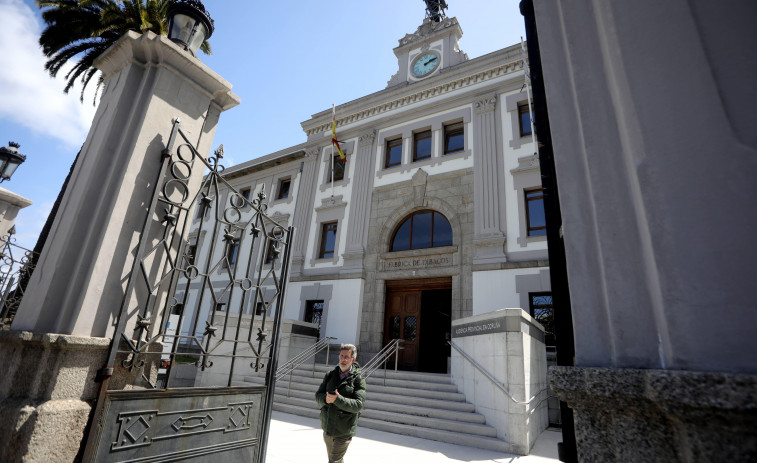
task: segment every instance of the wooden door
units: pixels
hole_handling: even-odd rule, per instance
[[[421,291],[391,291],[387,291],[384,337],[384,345],[394,339],[401,338],[405,341],[400,345],[405,348],[399,352],[399,368],[406,370],[417,370],[418,364],[418,355],[421,330]]]

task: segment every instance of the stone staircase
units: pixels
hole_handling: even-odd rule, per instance
[[[484,416],[476,413],[472,404],[466,402],[464,397],[452,383],[449,375],[412,372],[388,371],[384,382],[384,370],[377,370],[367,381],[367,399],[358,426],[409,436],[491,450],[507,452],[512,452],[510,444],[497,438],[495,428],[486,425]],[[314,395],[326,372],[335,366],[316,365],[314,374],[312,365],[296,369],[293,373],[289,391],[289,375],[277,382],[273,407],[277,411],[318,419],[319,412]],[[263,384],[262,377],[247,377],[244,382],[235,385]]]

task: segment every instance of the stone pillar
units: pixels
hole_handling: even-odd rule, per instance
[[[367,246],[368,224],[370,216],[370,201],[374,180],[373,172],[375,163],[376,147],[375,148],[376,131],[372,130],[359,136],[358,146],[354,158],[355,165],[354,186],[352,190],[352,196],[349,201],[350,207],[350,220],[347,232],[347,240],[345,252],[343,256],[344,262],[342,273],[354,272],[363,267],[363,259]]]
[[[18,213],[22,209],[32,204],[32,201],[26,198],[12,192],[4,188],[0,187],[0,239],[6,236],[13,226]]]
[[[757,55],[743,51],[757,42],[752,20],[757,13],[755,2],[651,1],[634,2],[576,2],[566,9],[557,2],[534,2],[561,213],[575,345],[575,366],[551,369],[550,380],[557,394],[574,409],[578,461],[633,462],[757,461],[757,409],[754,390],[757,385],[755,283],[757,212],[753,199],[757,194],[757,113],[753,110],[757,99],[753,76],[757,74]]]
[[[458,319],[452,322],[452,347],[451,367],[452,381],[465,396],[467,401],[475,405],[476,412],[486,416],[486,424],[497,429],[497,437],[503,441],[503,450],[527,456],[538,437],[548,424],[548,406],[544,399],[548,397],[546,352],[543,328],[522,309],[501,309],[489,313]]]
[[[182,128],[203,156],[209,152],[220,113],[238,104],[239,100],[231,91],[231,85],[207,67],[165,37],[149,33],[142,35],[130,32],[100,57],[95,64],[103,72],[105,87],[96,115],[50,233],[13,325],[16,330],[103,337],[112,335],[113,320],[124,294],[124,283],[133,265],[133,251],[136,247],[159,170],[161,155],[172,129],[172,120],[179,116]],[[203,168],[193,170],[195,185],[201,180]]]
[[[506,260],[505,254],[506,224],[504,190],[504,162],[500,147],[501,139],[498,129],[496,109],[497,105],[497,95],[492,94],[474,101],[473,135],[474,157],[474,177],[475,222],[473,243],[475,251],[473,264],[481,264],[502,262]]]
[[[180,117],[182,130],[203,157],[208,154],[220,113],[240,103],[231,90],[231,85],[167,38],[150,33],[142,35],[130,32],[98,58],[94,65],[104,73],[105,89],[94,120],[36,268],[11,331],[0,332],[0,457],[0,461],[75,461],[99,386],[95,374],[105,366],[117,316],[139,242],[140,236],[160,170],[162,154],[172,130],[172,120]],[[136,378],[125,378],[122,370],[107,383],[110,390],[128,388]],[[203,171],[196,160],[189,187],[199,187]],[[157,365],[150,365],[147,374],[152,380],[157,373]]]
[[[318,161],[322,148],[317,146],[306,149],[298,190],[293,221],[293,227],[295,228],[294,241],[292,248],[290,268],[290,277],[297,277],[301,275],[306,257],[308,239],[313,211],[313,204],[317,182],[318,168]]]

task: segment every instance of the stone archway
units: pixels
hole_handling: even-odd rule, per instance
[[[472,288],[471,281],[473,217],[473,169],[465,169],[453,173],[431,176],[419,168],[410,180],[389,186],[378,187],[373,192],[368,244],[365,261],[366,278],[360,336],[361,349],[369,356],[383,348],[386,307],[387,281],[447,278],[451,279],[451,320],[472,314]],[[431,210],[443,214],[449,222],[453,233],[452,246],[394,252],[390,252],[392,235],[397,226],[410,214],[423,210]]]

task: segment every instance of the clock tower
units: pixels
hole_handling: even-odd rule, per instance
[[[456,18],[447,18],[442,11],[447,7],[445,1],[433,0],[425,0],[427,5],[427,15],[422,24],[414,33],[405,35],[399,42],[399,46],[395,48],[394,52],[398,59],[399,70],[388,82],[387,88],[403,84],[411,84],[437,75],[446,69],[468,60],[467,55],[459,49],[458,42],[463,33],[461,28]]]

